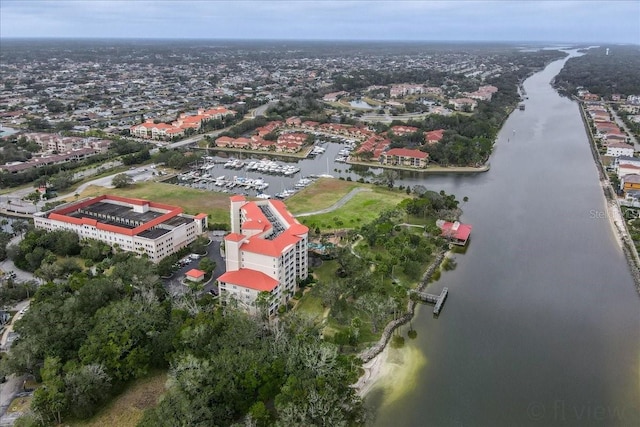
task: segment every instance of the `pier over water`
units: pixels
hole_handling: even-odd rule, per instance
[[[433,311],[434,316],[439,314],[446,299],[448,294],[448,289],[446,286],[439,295],[432,294],[424,292],[415,291],[415,290],[410,291],[410,295],[415,298],[421,301],[426,303],[435,304]]]

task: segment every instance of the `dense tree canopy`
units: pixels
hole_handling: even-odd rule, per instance
[[[187,311],[173,301],[159,284],[155,266],[147,260],[128,253],[113,253],[97,241],[78,242],[63,232],[31,230],[18,248],[18,260],[39,271],[51,262],[54,253],[81,254],[99,265],[110,266],[106,275],[93,276],[90,272],[72,272],[68,279],[53,281],[39,287],[31,302],[31,308],[14,326],[20,338],[16,340],[9,355],[1,361],[2,373],[31,373],[43,383],[34,394],[32,409],[41,425],[55,425],[71,418],[80,419],[90,417],[116,392],[130,381],[144,376],[151,369],[170,369],[170,383],[166,394],[159,405],[146,413],[141,425],[156,426],[197,425],[230,425],[247,421],[260,425],[361,425],[364,412],[360,400],[349,385],[357,378],[354,359],[339,355],[336,345],[321,341],[316,327],[302,319],[282,319],[276,323],[269,323],[268,319],[251,317],[231,309],[222,309],[209,298],[203,298]]]
[[[572,58],[568,60],[563,68],[555,79],[554,84],[568,93],[577,94],[577,87],[583,87],[593,93],[609,99],[612,94],[620,94],[624,96],[640,94],[640,47],[633,45],[625,46],[617,45],[615,46],[603,46],[586,50],[583,56]]]

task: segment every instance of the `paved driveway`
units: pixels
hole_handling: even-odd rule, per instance
[[[211,242],[207,248],[207,257],[216,263],[216,267],[213,274],[213,279],[204,288],[205,293],[213,290],[217,294],[217,287],[215,284],[215,280],[226,271],[225,266],[225,262],[221,255],[220,249],[222,240],[223,239],[222,235],[216,235],[210,233]],[[169,278],[164,280],[168,291],[172,294],[181,294],[185,292],[186,288],[182,283],[185,273],[190,270],[198,267],[200,260],[194,260],[178,270]]]

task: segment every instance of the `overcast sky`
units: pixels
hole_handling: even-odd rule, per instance
[[[347,1],[282,1],[276,0],[246,1],[186,0],[182,1],[94,0],[59,1],[55,0],[0,0],[0,37],[165,38],[282,39],[404,40],[592,42],[629,43],[640,44],[640,0],[578,1],[554,0],[528,1],[514,0],[484,1],[476,0],[440,1]]]

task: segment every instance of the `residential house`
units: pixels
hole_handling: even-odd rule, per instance
[[[473,99],[467,98],[457,98],[449,100],[449,103],[453,105],[454,109],[458,111],[462,111],[467,109],[472,112],[477,106],[477,101]]]
[[[419,128],[411,126],[398,125],[396,126],[392,126],[390,129],[393,133],[394,134],[398,136],[403,136],[409,134],[415,133],[415,132],[419,131]]]
[[[628,174],[623,176],[622,176],[620,184],[621,190],[625,193],[632,191],[640,191],[640,174]]]
[[[606,156],[616,157],[625,156],[632,157],[634,153],[634,146],[624,143],[615,142],[613,143],[607,144]]]
[[[425,140],[427,144],[435,144],[439,142],[443,137],[445,130],[443,129],[436,129],[438,130],[434,130],[426,132],[425,133]]]

